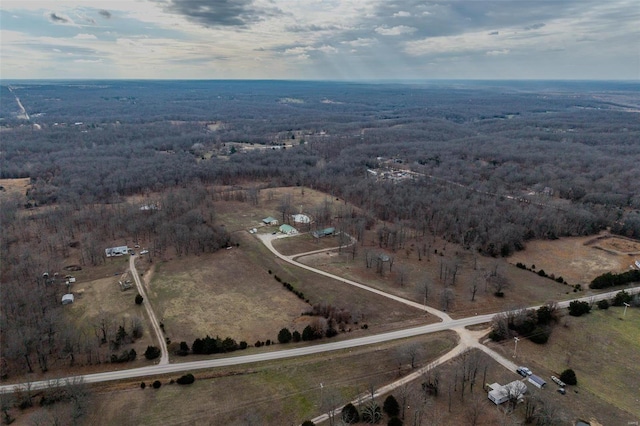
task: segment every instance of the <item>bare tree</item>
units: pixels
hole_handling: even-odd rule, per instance
[[[486,410],[485,399],[478,395],[476,395],[469,401],[465,405],[465,419],[467,420],[467,424],[471,426],[478,426],[480,419]]]
[[[493,288],[495,296],[501,296],[506,288],[510,287],[510,283],[506,277],[502,275],[496,273],[495,275],[492,273],[486,277],[486,282]]]
[[[447,287],[442,291],[441,296],[441,302],[442,310],[446,312],[449,308],[454,299],[455,295],[452,288],[448,287]]]
[[[474,274],[470,285],[471,299],[472,302],[475,301],[475,297],[478,290],[478,278],[476,274]]]
[[[397,349],[397,358],[399,365],[402,365],[408,363],[413,370],[416,366],[417,359],[418,359],[422,353],[422,349],[420,344],[416,342],[412,342],[401,346]]]
[[[408,269],[405,266],[401,266],[397,268],[397,272],[396,277],[397,277],[397,281],[400,287],[404,287],[408,279],[409,273]]]
[[[431,279],[427,276],[426,275],[423,279],[416,284],[416,291],[419,296],[423,298],[423,302],[425,306],[428,299],[428,298],[431,286]]]
[[[292,208],[292,198],[291,194],[283,194],[280,199],[279,207],[278,207],[282,214],[282,223],[288,222],[288,218]]]

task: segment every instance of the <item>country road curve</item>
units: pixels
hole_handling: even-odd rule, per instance
[[[130,269],[140,295],[144,298],[143,301],[148,317],[156,336],[161,353],[159,365],[164,365],[169,364],[169,357],[166,342],[163,333],[152,307],[138,273],[135,266],[136,255],[130,255]]]

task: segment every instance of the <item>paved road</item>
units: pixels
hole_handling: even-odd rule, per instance
[[[95,383],[173,373],[193,371],[203,369],[283,359],[327,352],[374,344],[446,330],[459,330],[465,327],[490,322],[495,313],[447,321],[359,338],[296,348],[248,355],[244,355],[175,364],[161,364],[140,368],[92,374],[81,376],[85,383]],[[589,296],[579,299],[586,301],[595,301],[607,298],[611,298],[620,290],[616,290],[595,296]],[[17,387],[25,389],[25,384],[12,384],[0,386],[0,393],[11,392]],[[31,389],[40,389],[48,386],[49,381],[31,382]],[[640,287],[624,289],[631,294],[640,293]],[[570,301],[557,303],[561,307],[567,307]],[[481,344],[479,348],[486,352],[485,347]],[[509,368],[514,367],[508,363]]]
[[[135,264],[136,256],[132,255],[130,257],[130,269],[137,287],[139,294],[143,296],[144,300],[143,303],[157,339],[159,347],[161,350],[161,355],[159,363],[161,365],[165,365],[169,363],[169,357],[166,342],[162,331],[146,293],[144,286],[141,281],[139,274],[136,269]]]

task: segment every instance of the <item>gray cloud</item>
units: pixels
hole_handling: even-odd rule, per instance
[[[167,0],[158,2],[164,5],[165,11],[182,15],[191,21],[206,27],[242,27],[259,21],[268,16],[274,16],[281,13],[277,8],[264,9],[258,8],[254,5],[254,0]]]
[[[69,21],[70,20],[62,16],[56,14],[56,13],[53,12],[49,14],[49,18],[52,22],[57,23],[68,23]]]
[[[104,10],[104,9],[98,12],[102,17],[106,19],[110,19],[112,16],[112,15],[108,10]]]
[[[543,23],[537,23],[532,25],[531,25],[524,28],[526,30],[534,30],[539,29],[544,27],[546,25]]]
[[[298,33],[309,32],[332,31],[340,30],[340,27],[333,25],[319,25],[313,24],[311,25],[307,25],[303,26],[301,25],[297,25],[287,26],[285,29],[289,32]]]

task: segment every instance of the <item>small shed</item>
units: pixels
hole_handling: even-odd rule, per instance
[[[74,295],[70,293],[69,293],[62,296],[61,303],[64,305],[70,304],[74,302]]]
[[[334,235],[335,233],[335,228],[331,227],[330,228],[326,228],[321,230],[317,230],[312,232],[313,237],[317,238],[321,238],[327,236]]]
[[[278,225],[278,220],[270,216],[263,219],[262,220],[263,223],[267,225]]]
[[[545,380],[538,376],[534,375],[530,375],[527,380],[535,386],[542,389],[542,388],[547,384]]]
[[[298,232],[295,228],[287,224],[284,224],[279,227],[279,231],[284,234],[290,235],[297,234]]]
[[[488,394],[488,398],[497,405],[499,405],[507,401],[512,398],[519,400],[528,391],[526,384],[520,381],[516,380],[504,386],[497,383],[494,383],[490,385],[491,390]]]

